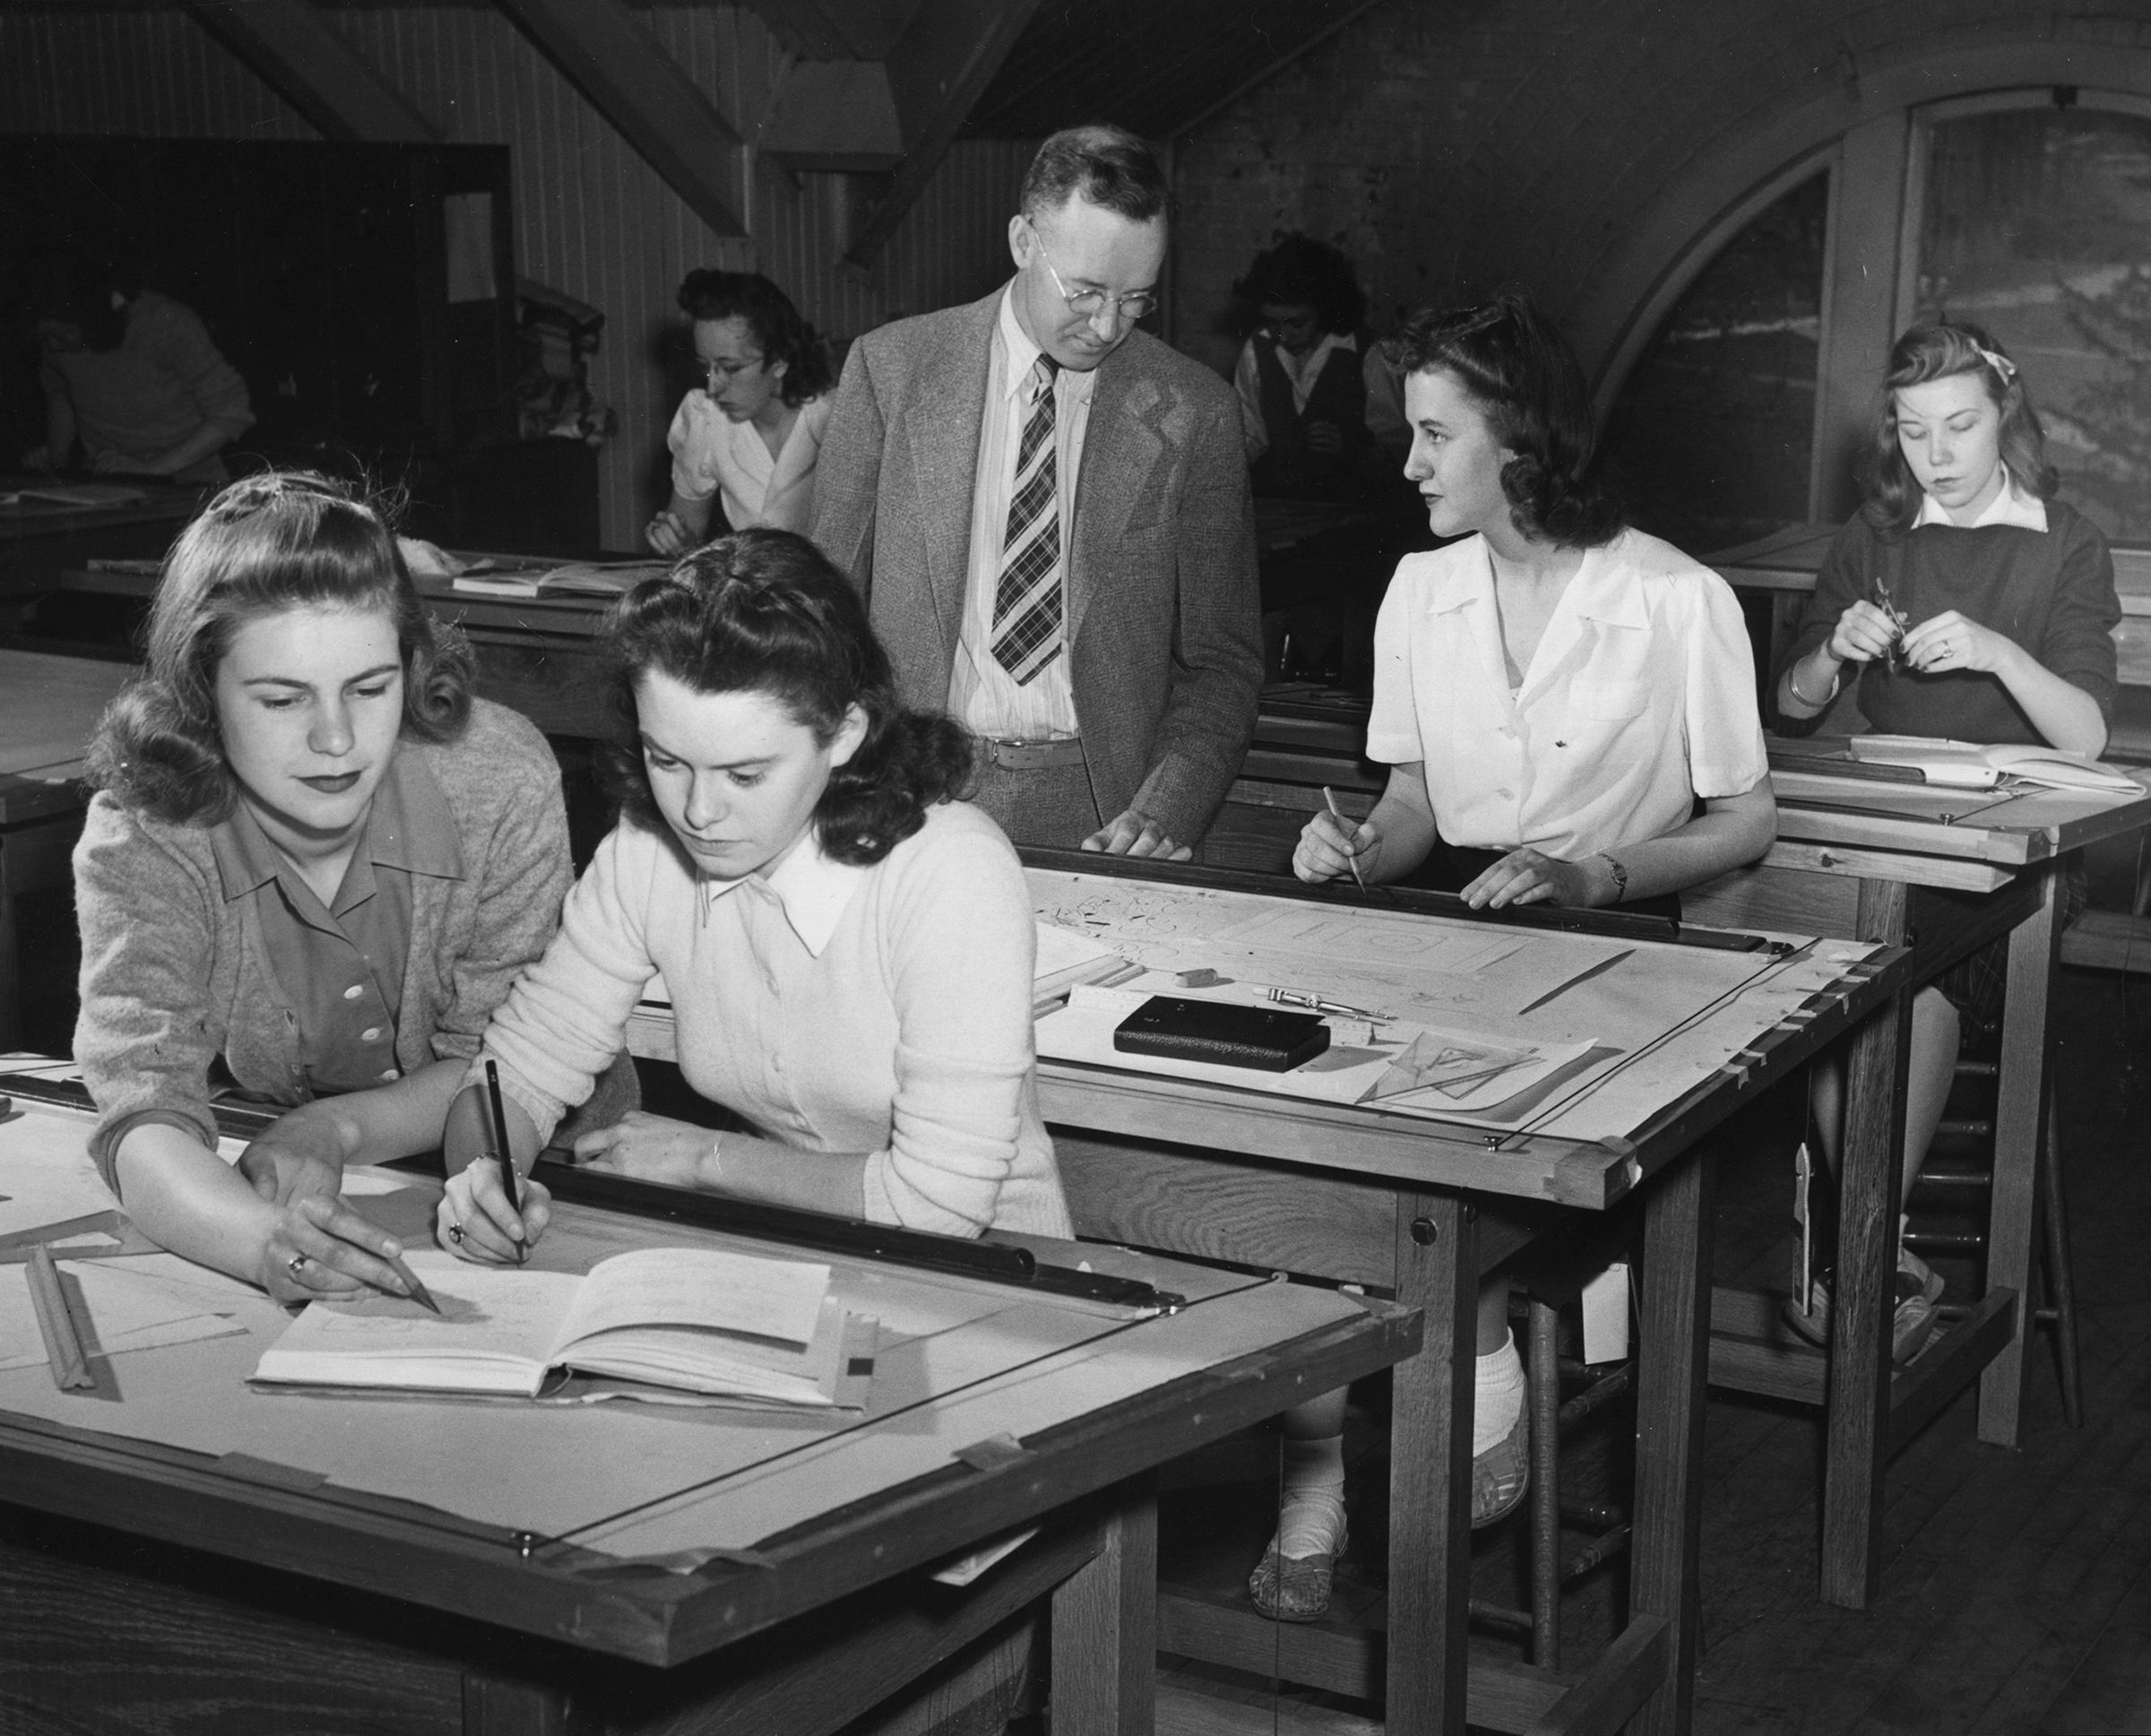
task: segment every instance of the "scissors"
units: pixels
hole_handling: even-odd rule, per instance
[[[1895,605],[1887,579],[1878,572],[1871,580],[1875,602],[1891,620],[1895,630],[1886,664],[1892,674],[1902,672],[1907,666],[1903,646],[1905,635],[1912,624],[1908,614]]]

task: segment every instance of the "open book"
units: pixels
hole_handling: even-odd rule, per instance
[[[537,1396],[550,1369],[560,1368],[692,1392],[782,1405],[856,1408],[864,1405],[872,1377],[877,1321],[847,1312],[829,1295],[827,1265],[766,1259],[727,1251],[671,1248],[637,1250],[600,1261],[586,1276],[474,1265],[431,1250],[413,1251],[409,1261],[442,1307],[438,1316],[407,1300],[377,1294],[350,1301],[314,1300],[261,1358],[253,1378],[266,1383]]]
[[[570,563],[540,569],[491,571],[467,570],[455,574],[451,583],[457,592],[514,598],[574,595],[609,598],[623,595],[645,579],[665,574],[672,567],[669,561],[644,559],[615,562]]]
[[[1907,766],[1921,772],[1928,783],[1974,789],[1991,788],[2005,776],[2054,789],[2127,794],[2138,793],[2141,788],[2134,780],[2085,756],[2053,747],[2017,744],[1982,745],[1943,738],[1901,735],[1870,735],[1850,738],[1850,753],[1858,762]]]

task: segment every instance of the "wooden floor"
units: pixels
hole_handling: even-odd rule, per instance
[[[1882,1594],[1864,1614],[1826,1609],[1813,1599],[1819,1429],[1813,1413],[1731,1395],[1713,1399],[1708,1420],[1703,1572],[1706,1629],[1694,1722],[1698,1736],[1825,1736],[1850,1732],[2151,1732],[2151,980],[2070,969],[2059,1000],[2062,1126],[2085,1359],[2086,1427],[2076,1432],[2063,1423],[2051,1356],[2037,1346],[2020,1450],[2008,1453],[1975,1443],[1968,1394],[1911,1444],[1892,1467]],[[1229,1590],[1240,1584],[1267,1534],[1275,1446],[1257,1437],[1178,1473],[1162,1522],[1161,1548],[1171,1571]],[[1352,1736],[1378,1728],[1378,1709],[1168,1663],[1162,1683],[1159,1728],[1169,1736],[1275,1731]],[[1780,1104],[1757,1113],[1752,1161],[1728,1165],[1722,1184],[1718,1276],[1723,1282],[1782,1283],[1789,1194],[1784,1144],[1797,1133],[1797,1107]],[[1340,1573],[1341,1602],[1378,1606],[1379,1490],[1384,1476],[1378,1394],[1356,1416],[1352,1435],[1356,1545]],[[25,923],[31,1040],[64,1048],[72,1019],[72,924],[63,897],[45,920]],[[1618,1573],[1602,1570],[1568,1599],[1573,1663],[1618,1618]],[[1482,1537],[1475,1563],[1476,1593],[1515,1594],[1517,1527]],[[1620,1415],[1611,1428],[1580,1444],[1572,1487],[1618,1482]],[[1491,1653],[1514,1645],[1490,1630],[1479,1641]]]

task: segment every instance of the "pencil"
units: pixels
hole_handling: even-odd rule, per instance
[[[1339,808],[1333,789],[1324,785],[1321,791],[1329,814],[1347,829],[1348,833],[1356,833],[1356,829],[1348,822]],[[1363,893],[1366,889],[1366,884],[1356,853],[1347,859],[1356,884]]]
[[[399,1257],[386,1262],[406,1285],[408,1297],[437,1314],[442,1312],[436,1300],[403,1259]]]
[[[516,1172],[498,1078],[497,1063],[489,1058],[486,1063],[487,1086],[497,1157],[500,1164],[502,1188],[510,1209],[519,1216],[521,1212]],[[519,1264],[523,1255],[523,1245],[519,1241],[516,1248]]]

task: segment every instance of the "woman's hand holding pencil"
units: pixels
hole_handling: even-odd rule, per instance
[[[1333,792],[1324,789],[1325,809],[1314,815],[1303,831],[1294,852],[1292,866],[1295,876],[1305,882],[1317,883],[1350,877],[1363,889],[1369,885],[1382,838],[1381,829],[1369,819],[1354,826],[1339,808]]]
[[[451,1110],[444,1142],[452,1165],[465,1153],[462,1167],[451,1176],[436,1214],[436,1239],[443,1248],[476,1264],[520,1265],[550,1222],[550,1195],[541,1183],[513,1168],[516,1151],[535,1152],[539,1144],[537,1129],[514,1100],[503,1101],[495,1077],[485,1085],[466,1087]]]

